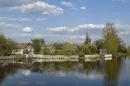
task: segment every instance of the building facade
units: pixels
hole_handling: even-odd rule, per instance
[[[33,48],[31,43],[16,43],[15,47],[16,48],[12,50],[12,54],[18,54],[16,55],[23,54],[34,54],[34,48]]]

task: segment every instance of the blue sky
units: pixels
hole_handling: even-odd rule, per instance
[[[84,41],[85,37],[85,33],[88,32],[93,42],[94,41],[102,38],[102,32],[106,23],[110,22],[115,24],[117,30],[120,37],[124,40],[127,45],[130,45],[130,15],[130,0],[97,0],[99,1],[93,0],[0,0],[0,32],[4,33],[6,36],[12,38],[14,41],[19,42],[28,42],[33,38],[40,37],[44,38],[46,42],[51,42],[49,43],[58,42],[66,42],[77,43],[81,43]]]

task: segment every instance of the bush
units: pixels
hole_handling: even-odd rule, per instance
[[[67,55],[71,55],[78,54],[78,49],[76,45],[70,44],[64,44],[62,48],[59,53],[60,54]]]
[[[46,55],[54,55],[56,50],[54,46],[52,45],[43,45],[41,48],[41,54]]]
[[[82,50],[83,48],[82,52],[85,54],[92,54],[97,53],[97,49],[96,46],[88,44],[84,44],[86,45],[83,45]]]

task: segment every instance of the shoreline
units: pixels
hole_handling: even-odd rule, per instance
[[[112,55],[111,54],[107,54],[103,56],[97,54],[95,55],[86,55],[83,57],[81,57],[77,55],[44,55],[38,54],[35,54],[31,55],[19,55],[5,56],[0,56],[0,60],[10,60],[23,61],[21,62],[27,61],[42,62],[77,62],[82,61],[86,62],[95,61],[108,60],[112,60]]]

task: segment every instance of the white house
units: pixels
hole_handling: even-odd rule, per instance
[[[14,46],[16,46],[14,50],[12,50],[12,54],[34,54],[34,48],[33,48],[31,43],[16,43],[16,45]]]

